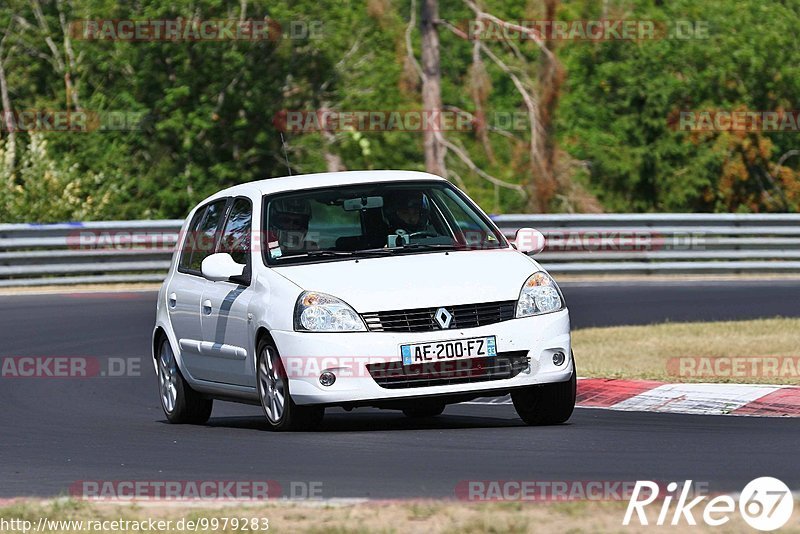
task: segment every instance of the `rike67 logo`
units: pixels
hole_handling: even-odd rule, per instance
[[[661,499],[661,505],[655,525],[661,526],[668,524],[675,526],[684,524],[692,526],[697,525],[696,514],[700,516],[705,524],[714,527],[725,525],[737,510],[747,524],[753,528],[762,531],[773,531],[785,525],[792,516],[794,501],[791,491],[781,480],[771,477],[760,477],[748,483],[741,492],[737,501],[732,495],[719,495],[709,499],[709,495],[692,496],[692,480],[686,480],[680,489],[677,482],[672,482],[667,485],[665,494],[661,495],[659,491],[663,486],[651,481],[637,481],[630,499],[623,521],[624,526],[630,525],[635,513],[640,524],[644,526],[649,524],[645,508]]]

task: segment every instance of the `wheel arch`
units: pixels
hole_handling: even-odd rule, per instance
[[[157,325],[154,330],[152,337],[151,347],[152,351],[151,353],[153,360],[157,359],[158,346],[160,343],[162,338],[168,338],[166,331],[161,325]]]
[[[268,328],[264,326],[259,326],[256,331],[254,349],[255,351],[253,360],[254,366],[253,371],[257,374],[258,363],[259,353],[258,354],[259,344],[263,341],[261,340],[266,340],[271,343],[277,348],[275,341]],[[278,350],[278,354],[280,355],[280,350]]]
[[[152,359],[155,371],[158,372],[158,353],[159,345],[162,339],[166,339],[171,347],[178,366],[185,378],[187,375],[183,364],[182,357],[177,341],[166,326],[160,323],[157,323],[153,331],[151,342]]]

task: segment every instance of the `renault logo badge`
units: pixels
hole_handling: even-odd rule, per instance
[[[452,314],[442,307],[437,310],[434,317],[436,321],[439,325],[441,329],[448,329],[451,323],[452,319]]]

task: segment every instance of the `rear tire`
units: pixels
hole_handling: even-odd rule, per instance
[[[536,426],[560,424],[566,422],[572,415],[576,401],[576,387],[577,383],[575,366],[573,358],[573,372],[571,378],[564,382],[536,385],[513,391],[511,396],[515,409],[522,420],[529,425]]]
[[[184,378],[178,366],[174,353],[166,336],[162,336],[158,344],[159,349],[157,362],[158,368],[158,375],[161,406],[168,421],[174,424],[203,424],[207,422],[212,412],[213,406],[213,400],[205,398],[191,388]]]
[[[428,418],[435,417],[442,414],[446,406],[444,403],[436,402],[429,403],[421,403],[410,406],[403,409],[403,413],[410,418]]]
[[[262,407],[270,429],[274,431],[284,431],[315,430],[321,423],[324,416],[324,407],[312,406],[299,406],[292,401],[288,378],[280,356],[276,347],[270,340],[263,338],[258,344],[257,386]]]

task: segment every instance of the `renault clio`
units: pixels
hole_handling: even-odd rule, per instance
[[[576,399],[576,370],[571,348],[569,314],[561,291],[552,277],[531,256],[544,248],[544,236],[534,229],[519,229],[512,243],[468,196],[441,177],[410,171],[358,171],[285,177],[238,185],[212,195],[192,210],[182,228],[170,270],[159,293],[152,347],[163,412],[172,423],[205,423],[210,416],[214,399],[259,404],[273,430],[310,429],[321,423],[326,407],[354,408],[364,406],[401,410],[409,417],[431,417],[441,414],[447,404],[509,393],[518,414],[528,425],[561,424],[571,416]]]

